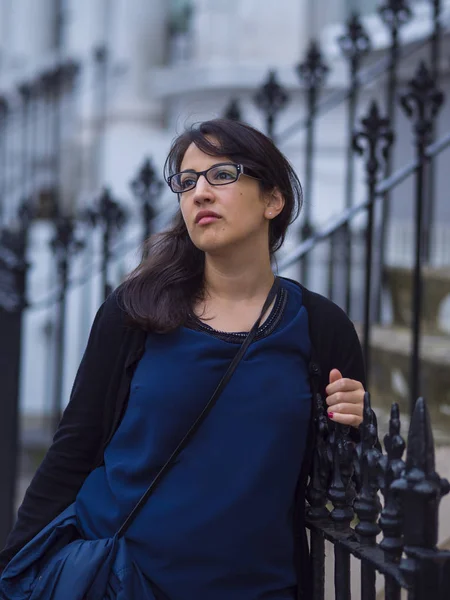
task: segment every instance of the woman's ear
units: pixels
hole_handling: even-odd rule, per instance
[[[273,190],[267,193],[266,198],[266,202],[265,217],[268,219],[273,219],[280,214],[283,209],[285,204],[285,200],[278,188],[274,188]]]

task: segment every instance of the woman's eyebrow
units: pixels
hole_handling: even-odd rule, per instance
[[[190,168],[183,169],[179,171],[177,172],[179,173],[190,172],[197,173],[201,172],[206,171],[217,166],[225,165],[234,164],[232,161],[228,160],[229,161],[220,161],[211,165],[206,169],[199,171],[194,170],[196,169]]]
[[[187,168],[180,171],[178,172],[182,173],[187,172],[192,172],[196,173],[201,172],[204,170],[198,171],[192,168]],[[205,171],[210,169],[216,166],[223,164],[228,164],[226,163],[218,162],[220,163],[215,163],[207,168],[208,169],[204,169]]]

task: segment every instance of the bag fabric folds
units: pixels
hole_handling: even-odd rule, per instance
[[[78,527],[74,505],[71,505],[35,537],[13,558],[4,571],[0,580],[0,600],[128,600],[133,597],[142,600],[156,600],[150,584],[136,566],[127,548],[126,538],[116,536],[107,539],[91,540],[83,539]]]

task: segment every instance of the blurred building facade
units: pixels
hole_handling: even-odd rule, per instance
[[[302,181],[307,182],[304,214],[292,228],[279,259],[298,246],[307,213],[316,231],[337,218],[349,206],[367,199],[367,170],[361,160],[354,163],[352,194],[348,195],[349,133],[349,64],[338,42],[353,11],[359,12],[373,48],[365,60],[354,120],[359,122],[374,98],[387,113],[386,91],[392,39],[378,12],[380,5],[411,6],[413,16],[399,31],[401,51],[397,64],[396,97],[414,75],[419,60],[433,64],[430,54],[434,11],[439,5],[442,40],[433,75],[446,96],[450,96],[449,0],[146,0],[0,0],[0,229],[12,226],[26,201],[35,213],[29,232],[28,255],[29,269],[20,373],[21,453],[15,493],[17,504],[51,439],[58,410],[66,404],[94,315],[105,294],[105,230],[99,227],[98,201],[108,199],[106,218],[114,219],[112,251],[108,257],[108,283],[116,284],[138,263],[145,224],[138,196],[146,172],[136,179],[144,159],[150,156],[159,178],[172,139],[190,123],[224,115],[234,100],[243,120],[267,132],[267,115],[254,99],[272,70],[288,100],[274,122],[274,139],[293,164]],[[414,252],[414,176],[396,188],[391,206],[386,257],[380,262],[393,298],[383,297],[381,320],[373,319],[371,343],[372,375],[370,387],[382,436],[387,426],[387,406],[393,399],[403,404],[402,423],[409,403],[411,296],[411,268]],[[432,250],[423,274],[425,283],[424,337],[420,363],[437,441],[448,446],[450,423],[450,274],[450,175],[447,149],[434,162],[435,199]],[[330,102],[314,121],[314,161],[308,154],[308,93],[297,72],[314,38],[319,41],[329,72],[320,95]],[[314,260],[309,286],[326,295],[345,275],[341,246],[328,245]],[[353,258],[353,317],[363,330],[364,277],[365,212],[350,222],[358,241]],[[416,151],[411,123],[399,108],[394,110],[395,147],[391,167],[396,170],[412,162]],[[75,217],[83,250],[72,244],[68,253],[69,279],[62,295],[58,244],[64,243],[64,231],[57,228],[59,217]],[[163,228],[176,208],[176,198],[163,183],[154,186],[154,229]],[[450,132],[450,105],[447,100],[438,115],[435,138]],[[2,280],[0,235],[0,295],[8,285]],[[2,436],[8,438],[9,419],[5,419]],[[297,266],[281,273],[298,277]],[[120,229],[118,222],[126,216],[129,226]],[[387,63],[374,74],[385,57]]]

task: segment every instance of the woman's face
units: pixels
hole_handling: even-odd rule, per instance
[[[237,181],[226,185],[215,186],[210,184],[204,176],[200,176],[194,189],[180,194],[180,207],[190,238],[197,248],[207,253],[214,253],[247,242],[265,241],[268,247],[268,233],[269,221],[280,213],[284,203],[279,194],[262,192],[259,181],[246,175],[241,175]],[[204,171],[217,164],[234,162],[224,156],[213,156],[203,153],[195,144],[191,144],[184,155],[180,170]],[[215,215],[202,217],[206,210]]]

